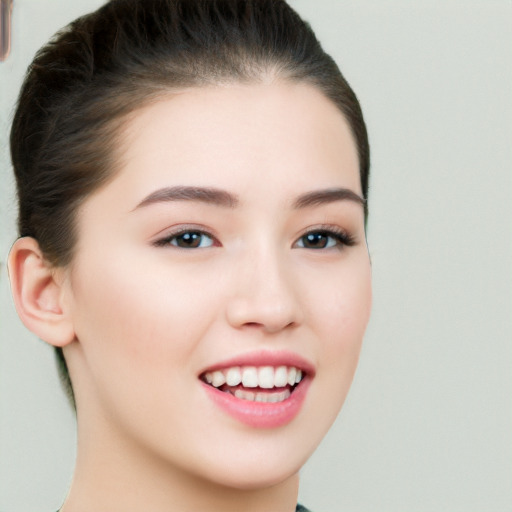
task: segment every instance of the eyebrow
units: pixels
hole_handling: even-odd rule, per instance
[[[135,208],[135,210],[156,203],[180,201],[197,201],[218,206],[229,208],[234,208],[239,204],[239,200],[237,196],[227,191],[215,188],[191,186],[175,186],[171,187],[164,187],[153,192],[143,199]],[[299,209],[326,204],[334,202],[347,200],[362,205],[366,210],[366,200],[351,190],[346,188],[331,188],[322,190],[312,191],[301,195],[293,202],[292,207],[295,209]]]
[[[352,190],[345,188],[329,188],[329,189],[314,191],[306,193],[300,196],[294,201],[293,206],[294,209],[298,209],[321,205],[339,201],[344,201],[346,200],[354,202],[361,205],[366,209],[366,200]]]
[[[234,195],[224,190],[206,187],[184,186],[176,186],[172,187],[167,187],[154,191],[142,200],[136,207],[136,209],[157,203],[179,201],[197,201],[222,207],[233,208],[237,206],[239,202],[238,198]]]

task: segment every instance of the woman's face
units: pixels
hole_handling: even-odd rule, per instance
[[[136,453],[178,471],[233,487],[253,488],[275,484],[296,473],[326,433],[344,401],[355,370],[371,304],[370,264],[366,246],[357,153],[347,123],[334,105],[311,86],[284,83],[268,85],[240,85],[193,89],[168,96],[134,113],[122,135],[119,173],[81,206],[78,218],[78,245],[65,290],[77,340],[65,349],[77,395],[79,427],[91,439],[115,439],[127,458]]]

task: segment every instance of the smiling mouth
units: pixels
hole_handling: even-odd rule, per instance
[[[228,393],[242,400],[266,403],[277,403],[287,400],[306,375],[301,369],[291,366],[235,366],[203,373],[200,378],[203,382],[223,392]]]

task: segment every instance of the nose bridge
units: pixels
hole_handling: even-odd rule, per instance
[[[237,270],[236,289],[228,306],[228,319],[233,326],[240,327],[244,325],[258,326],[268,332],[275,332],[299,323],[301,319],[300,302],[296,292],[290,270],[289,262],[286,257],[286,250],[266,240],[261,239],[251,247],[247,249],[237,263]]]

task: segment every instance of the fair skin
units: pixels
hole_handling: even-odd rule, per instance
[[[168,95],[132,114],[121,136],[119,170],[113,179],[82,203],[78,217],[78,242],[72,264],[56,270],[46,263],[34,239],[19,239],[10,255],[10,270],[17,309],[27,326],[50,344],[64,347],[77,399],[78,449],[76,472],[63,512],[107,511],[111,512],[236,511],[293,512],[297,500],[298,472],[328,430],[342,406],[354,374],[371,304],[371,272],[365,238],[357,153],[347,124],[338,109],[317,90],[305,84],[275,83],[257,85],[234,85],[194,89]],[[242,399],[208,385],[206,373],[253,365],[257,367],[295,366],[304,373],[304,380],[277,403],[241,408]],[[230,395],[231,410],[219,405],[216,397]],[[285,388],[261,389],[266,397]]]

